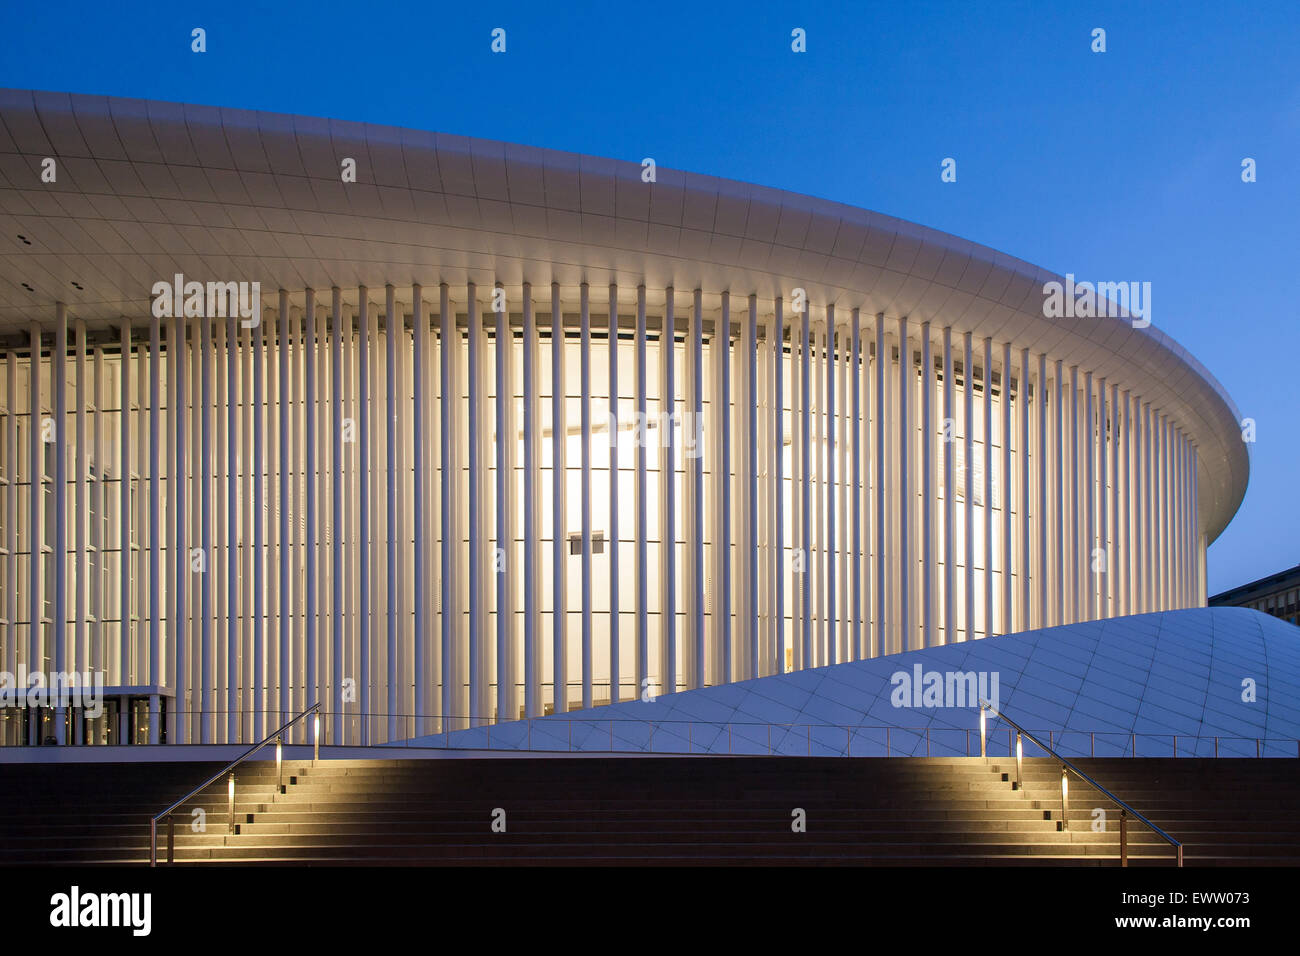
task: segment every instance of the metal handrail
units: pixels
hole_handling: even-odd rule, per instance
[[[157,850],[157,825],[160,820],[169,816],[181,805],[229,773],[231,779],[230,804],[233,823],[234,790],[233,769],[273,741],[282,742],[283,733],[310,714],[317,713],[313,760],[319,760],[320,725],[319,720],[320,705],[319,701],[294,717],[246,751],[236,759],[223,767],[202,783],[152,817],[150,821],[150,867],[156,866]],[[169,862],[171,862],[172,828],[169,823]],[[280,756],[277,748],[277,767],[280,767]]]
[[[1023,789],[1020,773],[1021,750],[1019,736],[1027,737],[1063,765],[1063,783],[1064,779],[1064,768],[1068,769],[1095,789],[1109,798],[1121,808],[1121,842],[1124,835],[1124,813],[1130,814],[1171,845],[1176,850],[1176,865],[1181,868],[1183,864],[1183,844],[1174,838],[1071,762],[1013,720],[981,698],[981,719],[987,710],[995,717],[1007,723],[1017,731],[1017,783]],[[1062,794],[1064,823],[1068,828],[1068,821],[1064,821],[1066,796],[1064,788]],[[981,752],[985,750],[983,736],[983,718],[981,721]],[[1121,847],[1122,864],[1126,865],[1126,852]]]

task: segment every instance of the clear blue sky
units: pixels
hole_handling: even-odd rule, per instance
[[[750,181],[868,207],[972,239],[1051,270],[1091,278],[1153,282],[1153,321],[1201,358],[1258,426],[1249,491],[1240,512],[1209,554],[1211,592],[1300,563],[1295,482],[1300,469],[1300,386],[1296,383],[1300,314],[1300,3],[1004,3],[1000,2],[795,4],[721,3],[336,3],[241,5],[227,3],[45,4],[8,1],[0,15],[0,86],[128,96],[298,113],[430,129],[633,160],[652,155],[660,165]],[[958,159],[958,183],[941,184],[938,165],[944,156]],[[1258,183],[1242,184],[1239,163],[1247,155],[1258,161]],[[507,55],[489,52],[490,30],[507,29]],[[190,29],[207,29],[208,53],[190,53]],[[790,30],[807,30],[808,53],[791,53]],[[1107,30],[1107,53],[1089,50],[1094,27]]]

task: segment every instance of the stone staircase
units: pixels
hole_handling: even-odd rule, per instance
[[[1071,776],[1069,828],[1061,827],[1059,763],[1043,757],[1024,760],[1024,790],[1014,789],[1015,761],[1003,758],[589,757],[335,761],[286,763],[284,793],[277,792],[274,761],[247,764],[237,771],[236,833],[229,833],[226,785],[215,785],[176,814],[176,863],[337,865],[634,864],[1053,864],[1118,865],[1119,807]],[[0,764],[0,864],[138,864],[148,862],[148,817],[219,768],[217,764]],[[1137,759],[1077,760],[1078,765],[1185,844],[1186,864],[1300,864],[1300,826],[1289,810],[1300,801],[1300,760]],[[1130,865],[1173,865],[1174,850],[1135,820],[1129,820]],[[1093,830],[1094,807],[1106,810],[1105,831]],[[792,830],[795,809],[805,811],[806,832]],[[159,825],[159,860],[166,858],[166,826]],[[494,810],[504,810],[504,832],[494,832]],[[203,811],[204,832],[192,829],[196,809]]]

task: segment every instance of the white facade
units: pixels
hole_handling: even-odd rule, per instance
[[[645,185],[638,166],[372,127],[114,100],[9,92],[0,101],[8,154],[40,155],[31,115],[70,152],[55,200],[6,165],[6,224],[33,242],[3,259],[10,290],[0,306],[4,623],[0,629],[5,669],[106,670],[106,682],[141,701],[142,740],[252,741],[319,699],[329,742],[374,743],[1038,628],[1205,603],[1204,551],[1240,503],[1248,464],[1230,401],[1206,371],[1162,334],[1115,319],[1046,320],[1041,311],[1043,272],[961,240],[837,204],[666,171]],[[180,273],[188,280],[261,282],[261,320],[153,317],[150,288]],[[52,716],[49,734],[102,740],[106,729]],[[361,155],[359,183],[338,182],[337,157]]]

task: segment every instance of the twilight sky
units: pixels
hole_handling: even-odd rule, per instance
[[[363,4],[322,1],[242,11],[227,3],[9,4],[0,27],[0,86],[126,96],[295,113],[437,130],[636,161],[651,155],[659,165],[748,181],[867,207],[958,235],[1079,279],[1152,282],[1153,320],[1206,364],[1259,429],[1244,506],[1208,555],[1210,593],[1300,563],[1300,519],[1292,483],[1300,471],[1299,300],[1291,287],[1300,277],[1300,6],[1296,2],[948,3],[569,3]],[[957,159],[957,183],[940,182],[940,160]],[[193,27],[207,30],[207,53],[189,51]],[[507,53],[492,54],[490,32],[506,29]],[[791,52],[791,30],[806,30],[807,53]],[[1241,161],[1257,161],[1258,182],[1241,182]],[[1093,29],[1106,30],[1106,53],[1091,52]]]

